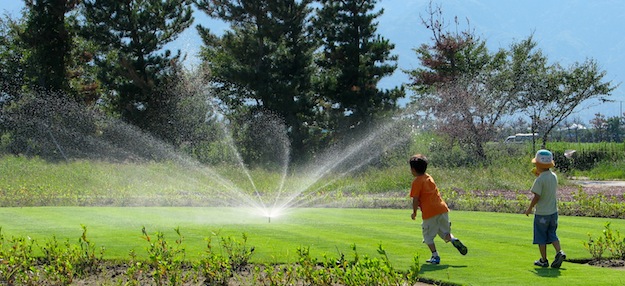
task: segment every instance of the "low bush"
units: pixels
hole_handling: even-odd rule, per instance
[[[153,237],[148,235],[146,229],[142,229],[143,237],[149,245],[146,249],[149,257],[145,260],[138,260],[134,250],[130,251],[131,260],[112,267],[112,261],[105,261],[95,255],[93,244],[86,237],[86,227],[83,227],[83,233],[77,245],[69,242],[59,243],[54,237],[41,247],[44,256],[38,257],[33,252],[33,246],[38,245],[33,241],[21,238],[13,238],[7,242],[0,231],[0,284],[15,285],[72,285],[78,277],[82,283],[93,284],[144,285],[183,285],[187,284],[226,285],[287,285],[412,285],[419,280],[420,264],[418,254],[414,257],[412,266],[405,272],[394,269],[384,248],[379,244],[377,251],[380,258],[372,258],[360,255],[356,249],[356,245],[352,245],[353,254],[352,259],[346,259],[344,253],[339,253],[339,258],[331,258],[324,256],[325,260],[321,263],[311,256],[308,248],[302,247],[297,248],[299,256],[298,263],[287,265],[251,265],[247,262],[252,256],[254,248],[246,245],[247,237],[244,233],[242,241],[229,237],[221,238],[221,246],[226,255],[215,251],[209,240],[205,257],[195,262],[185,261],[182,234],[175,228],[178,237],[172,246],[160,231]],[[126,269],[122,273],[108,274],[101,270],[107,268]],[[88,251],[84,255],[80,253],[80,248]]]
[[[597,236],[596,238],[592,235],[588,233],[588,241],[584,242],[584,246],[590,253],[593,259],[625,259],[625,237],[621,237],[620,231],[611,229],[609,221],[605,225],[601,235]],[[609,256],[604,256],[606,249],[609,252]]]

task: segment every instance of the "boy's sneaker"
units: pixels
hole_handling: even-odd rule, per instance
[[[544,262],[541,257],[540,259],[535,261],[534,264],[534,265],[542,267],[548,267],[549,265],[549,264],[548,260],[544,260]]]
[[[452,244],[462,255],[466,255],[468,251],[467,247],[458,239],[452,239]]]
[[[551,265],[552,268],[560,268],[560,267],[562,263],[566,257],[565,253],[562,251],[561,251],[557,253],[553,262]]]
[[[440,257],[438,256],[433,256],[429,259],[425,261],[432,264],[439,264],[440,262]]]

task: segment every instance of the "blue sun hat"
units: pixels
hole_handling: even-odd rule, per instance
[[[553,159],[553,154],[549,150],[541,149],[542,150],[538,150],[534,158],[532,159],[532,163],[533,163],[538,167],[546,169],[550,168],[555,166],[555,163]]]

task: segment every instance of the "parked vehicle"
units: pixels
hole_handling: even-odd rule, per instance
[[[507,137],[504,141],[504,143],[523,143],[532,141],[532,138],[538,139],[538,135],[537,133],[531,134],[533,133],[517,133],[517,134],[510,136]]]

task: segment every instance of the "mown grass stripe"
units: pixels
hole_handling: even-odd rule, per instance
[[[145,226],[149,235],[161,230],[172,243],[176,237],[173,229],[178,227],[185,238],[184,244],[188,259],[196,259],[205,251],[206,239],[214,231],[221,237],[231,237],[240,241],[242,232],[248,235],[248,245],[256,248],[252,261],[259,263],[275,263],[294,262],[297,258],[297,247],[310,247],[311,253],[322,260],[324,255],[337,258],[340,251],[350,260],[353,254],[350,246],[355,243],[359,255],[377,256],[377,248],[380,243],[387,252],[394,267],[399,270],[407,270],[415,254],[419,254],[423,264],[430,254],[426,246],[421,243],[420,220],[412,221],[409,217],[409,210],[349,209],[298,209],[283,217],[276,218],[269,224],[266,218],[254,217],[237,209],[225,208],[195,208],[173,207],[169,208],[59,207],[39,207],[35,208],[0,208],[0,225],[5,238],[13,236],[28,236],[41,242],[54,236],[59,240],[77,241],[82,232],[80,224],[87,225],[87,236],[99,247],[106,246],[105,259],[128,259],[128,252],[133,248],[140,256],[144,255],[147,244],[141,237],[141,227]],[[624,285],[625,277],[624,271],[565,262],[561,270],[536,268],[531,263],[538,258],[538,248],[531,244],[532,218],[519,214],[452,211],[451,215],[453,232],[469,246],[469,254],[463,257],[450,245],[436,239],[442,259],[441,265],[423,265],[422,275],[427,278],[469,285],[592,285]],[[625,234],[625,221],[616,219],[573,217],[561,216],[559,232],[563,247],[570,259],[591,258],[583,245],[589,234],[600,235],[605,223],[609,221],[613,229]],[[550,258],[554,251],[549,248]]]

